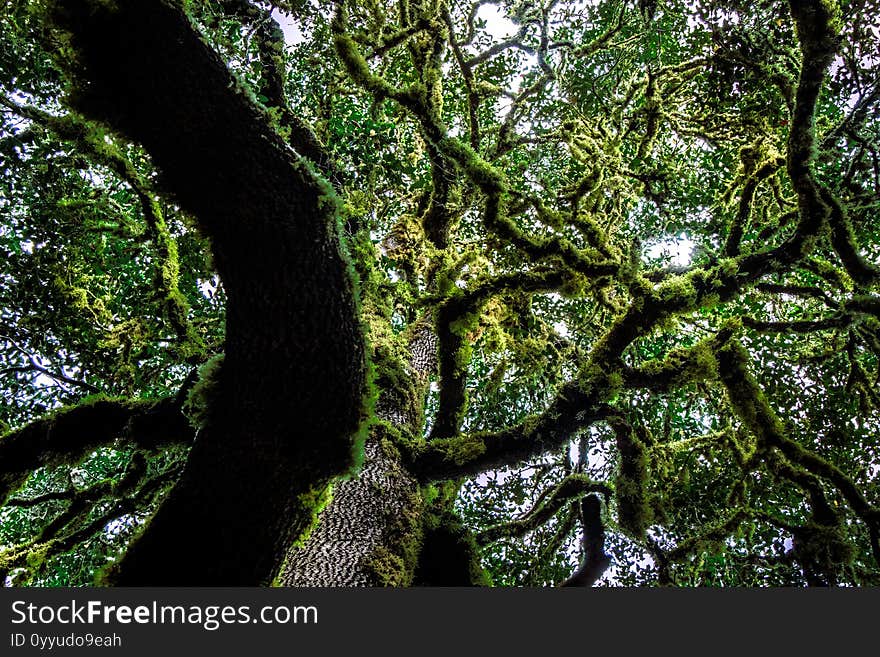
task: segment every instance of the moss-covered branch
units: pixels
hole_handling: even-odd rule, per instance
[[[501,539],[511,537],[520,537],[544,524],[566,505],[591,493],[600,493],[608,500],[612,493],[611,488],[601,482],[597,482],[582,474],[573,474],[568,476],[543,496],[535,506],[518,519],[490,527],[477,534],[476,539],[479,545],[486,545]]]
[[[720,378],[726,389],[731,406],[740,420],[758,440],[760,445],[777,449],[791,461],[792,465],[821,478],[835,486],[855,513],[871,528],[876,528],[880,522],[880,509],[870,503],[849,477],[837,467],[789,437],[782,422],[770,406],[763,392],[748,369],[748,354],[738,342],[731,342],[718,352]]]
[[[423,80],[404,89],[396,87],[372,70],[348,30],[348,20],[344,2],[339,2],[332,24],[337,52],[352,80],[377,99],[390,98],[411,112],[421,126],[422,136],[431,144],[435,154],[434,160],[443,164],[453,163],[486,198],[484,222],[489,229],[533,258],[561,258],[569,268],[589,278],[595,278],[612,275],[618,271],[619,264],[600,257],[591,249],[579,249],[569,240],[561,236],[539,237],[526,234],[508,215],[506,207],[510,184],[502,170],[485,159],[470,145],[450,135],[442,119],[436,99],[438,81],[432,57],[425,56],[421,71]],[[535,92],[537,87],[548,82],[550,78],[545,74],[533,85],[521,92],[517,98],[521,100]],[[442,227],[448,220],[436,224],[442,234]],[[438,228],[429,225],[425,227],[436,232]]]
[[[840,26],[839,8],[835,0],[799,0],[788,3],[795,21],[801,48],[801,63],[787,146],[786,166],[793,186],[798,196],[798,207],[800,215],[797,233],[788,243],[780,256],[793,261],[805,255],[812,247],[815,239],[826,225],[830,214],[827,204],[823,201],[812,171],[816,150],[815,119],[816,104],[828,69],[837,50]]]
[[[320,172],[334,185],[338,184],[341,175],[336,164],[309,124],[291,110],[285,89],[285,76],[284,53],[286,46],[283,31],[269,11],[244,0],[223,0],[221,4],[225,12],[242,20],[252,26],[252,31],[261,65],[261,73],[257,93],[266,99],[264,103],[266,107],[276,110],[279,114],[279,126],[289,133],[288,142],[299,154],[313,162]]]
[[[486,302],[495,297],[510,293],[527,294],[556,290],[562,287],[567,278],[557,269],[537,268],[530,271],[498,276],[482,281],[470,290],[463,292],[451,292],[447,299],[439,303],[435,314],[437,335],[439,342],[438,352],[440,383],[440,394],[439,405],[431,431],[430,439],[445,438],[457,435],[467,408],[466,386],[468,369],[473,349],[473,334],[480,321],[480,311]]]
[[[752,206],[755,194],[761,181],[766,179],[773,175],[786,162],[779,154],[772,153],[765,161],[757,161],[758,157],[764,153],[758,148],[748,147],[741,150],[741,158],[746,180],[741,195],[737,213],[732,224],[725,244],[724,251],[726,257],[734,257],[740,254],[742,236],[748,227],[752,212]]]
[[[618,523],[621,528],[637,540],[644,541],[645,531],[651,520],[651,513],[646,498],[646,489],[648,485],[648,473],[646,447],[633,429],[623,418],[617,416],[609,419],[614,432],[619,455],[619,459],[614,486]]]
[[[714,379],[717,375],[717,362],[715,358],[715,351],[733,336],[733,328],[727,327],[711,337],[703,340],[690,347],[673,349],[662,359],[654,359],[646,362],[637,367],[622,367],[621,372],[625,386],[631,388],[646,388],[656,392],[664,392],[676,389],[684,385],[701,381]]]
[[[866,261],[860,254],[852,226],[840,201],[824,186],[819,189],[822,199],[828,207],[830,212],[831,243],[849,276],[859,285],[866,286],[876,282],[880,273],[874,265]]]
[[[462,48],[463,44],[457,41],[452,17],[449,12],[445,12],[444,19],[449,35],[449,43],[459,70],[462,76],[467,94],[469,130],[469,143],[475,151],[479,151],[481,144],[481,131],[478,111],[481,99],[477,91],[474,70],[467,64]]]
[[[424,540],[413,582],[417,586],[488,586],[492,583],[480,564],[480,548],[473,534],[457,515],[449,511],[437,513],[428,513],[425,518],[424,527]]]
[[[187,443],[192,440],[193,431],[180,411],[180,406],[176,399],[154,400],[126,400],[98,397],[87,399],[76,406],[57,411],[50,415],[0,437],[0,503],[4,501],[22,485],[30,474],[38,468],[77,463],[94,449],[119,441],[146,449],[154,449],[164,445]]]
[[[588,394],[583,392],[578,384],[573,382],[563,386],[545,411],[539,415],[530,416],[521,422],[498,431],[476,432],[451,438],[439,438],[427,441],[419,440],[405,449],[405,456],[413,473],[423,481],[449,479],[476,474],[491,468],[517,463],[562,445],[578,430],[591,424],[605,415],[602,405],[607,388],[599,385]]]
[[[663,558],[666,567],[674,563],[679,562],[696,552],[708,549],[722,542],[735,532],[738,527],[753,514],[747,508],[738,508],[727,514],[726,518],[721,519],[712,524],[703,527],[699,533],[681,540],[675,547],[665,552]]]

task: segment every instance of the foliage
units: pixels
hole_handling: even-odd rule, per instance
[[[190,18],[283,137],[331,184],[343,207],[343,243],[360,278],[360,304],[379,384],[418,400],[425,426],[397,443],[423,482],[447,481],[446,500],[477,538],[484,566],[495,585],[557,585],[592,556],[582,498],[600,495],[604,548],[612,563],[599,583],[625,585],[739,586],[880,584],[880,298],[878,292],[880,181],[880,5],[873,0],[744,3],[735,0],[577,1],[256,3],[216,0],[185,4]],[[185,399],[199,365],[223,351],[225,297],[207,239],[166,190],[148,152],[71,109],[63,53],[51,59],[45,2],[11,1],[0,24],[0,375],[0,425],[14,431],[53,409],[98,393],[136,399]],[[181,444],[143,450],[123,440],[73,463],[37,470],[0,511],[0,561],[10,583],[84,584],[124,550],[126,541],[151,514],[187,458]],[[407,332],[428,317],[437,333],[437,364],[426,395],[405,385]]]

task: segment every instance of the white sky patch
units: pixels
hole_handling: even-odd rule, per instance
[[[511,108],[512,104],[512,100],[510,97],[501,95],[497,98],[496,103],[496,114],[499,119],[503,119],[507,115]]]
[[[80,172],[84,179],[91,183],[95,187],[103,189],[107,189],[109,186],[107,183],[107,179],[100,173],[91,169],[87,169]],[[113,143],[111,141],[107,143]]]
[[[32,384],[35,388],[46,388],[58,385],[55,379],[45,374],[40,373],[33,379]]]
[[[508,18],[503,10],[495,5],[488,4],[480,7],[477,14],[477,18],[486,21],[485,31],[495,39],[500,40],[512,37],[517,33],[519,28],[513,21]]]
[[[204,297],[209,299],[214,297],[219,286],[219,276],[216,275],[209,279],[198,279],[197,284]]]
[[[579,459],[579,447],[578,442],[573,440],[569,445],[569,459],[571,463],[577,463]]]
[[[558,321],[553,324],[554,331],[563,338],[567,338],[570,334],[568,327],[564,321]]]
[[[104,533],[106,538],[112,538],[122,533],[138,523],[138,520],[136,516],[132,514],[126,514],[109,522],[104,528]]]
[[[305,41],[305,36],[296,23],[292,16],[283,13],[276,8],[271,11],[271,16],[277,21],[283,32],[286,45],[290,48]]]
[[[668,259],[673,266],[686,266],[690,264],[695,243],[685,233],[681,233],[677,236],[671,237],[659,240],[649,245],[646,249],[645,253],[648,259],[652,260],[663,259]]]

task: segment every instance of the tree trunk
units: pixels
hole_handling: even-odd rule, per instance
[[[332,501],[320,514],[317,526],[304,544],[294,545],[289,553],[280,582],[288,586],[400,586],[412,583],[421,547],[425,508],[417,480],[406,470],[384,424],[375,424],[366,442],[364,466],[358,475],[334,485]],[[423,401],[430,376],[436,367],[437,337],[427,321],[418,323],[409,342],[410,371],[401,374],[411,376],[416,394],[409,398],[388,388],[381,390],[376,407],[376,417],[393,429],[409,432],[421,431],[421,409],[415,405]]]
[[[225,359],[205,426],[201,428],[181,480],[109,579],[124,585],[255,585],[272,581],[291,541],[308,532],[328,483],[351,467],[354,438],[362,421],[365,372],[362,334],[355,306],[352,277],[339,249],[338,218],[334,193],[283,140],[175,4],[162,0],[131,0],[119,3],[76,0],[48,4],[52,21],[70,47],[64,61],[76,83],[71,102],[83,114],[106,123],[146,148],[163,174],[163,184],[208,234],[228,298]]]

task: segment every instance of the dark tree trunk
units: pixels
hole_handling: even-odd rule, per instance
[[[106,123],[146,148],[163,174],[164,184],[211,238],[216,262],[228,296],[226,354],[210,415],[199,434],[181,480],[114,573],[116,583],[131,585],[257,584],[271,582],[290,542],[311,528],[316,503],[331,480],[351,467],[353,438],[361,421],[364,374],[362,335],[356,313],[352,279],[340,250],[333,191],[280,138],[232,77],[221,59],[203,42],[179,8],[163,0],[130,0],[119,3],[76,0],[49,4],[55,26],[69,37],[78,61],[66,63],[77,83],[71,101],[78,111]]]

